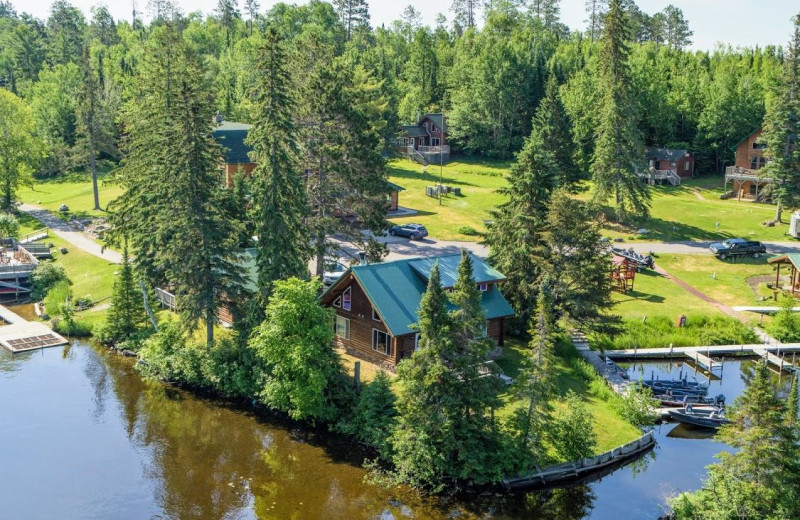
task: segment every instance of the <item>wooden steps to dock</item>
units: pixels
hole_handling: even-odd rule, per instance
[[[69,344],[66,339],[52,330],[42,323],[28,321],[0,304],[0,317],[7,325],[0,325],[0,344],[13,353],[19,353],[43,348],[59,346]]]

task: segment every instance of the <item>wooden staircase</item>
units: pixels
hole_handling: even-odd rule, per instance
[[[429,164],[428,160],[417,150],[412,146],[407,146],[407,154],[409,158],[417,162],[423,166],[428,166]]]

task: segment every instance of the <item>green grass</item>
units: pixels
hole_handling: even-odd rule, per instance
[[[441,177],[443,184],[461,188],[461,196],[450,195],[443,197],[441,206],[437,198],[428,197],[425,193],[425,187],[437,184],[440,180],[440,166],[431,164],[425,170],[421,165],[405,159],[389,162],[388,169],[390,181],[405,188],[400,194],[399,199],[400,206],[416,210],[417,214],[405,217],[391,219],[394,223],[415,222],[426,226],[432,238],[444,240],[476,241],[477,236],[461,233],[465,231],[470,232],[469,227],[481,233],[486,231],[485,220],[490,219],[489,212],[504,201],[504,197],[496,191],[507,184],[505,177],[510,164],[505,162],[482,161],[470,159],[461,159],[444,164]]]
[[[616,303],[613,312],[625,318],[636,319],[641,319],[646,316],[665,315],[675,320],[681,313],[688,316],[701,314],[708,315],[722,315],[721,311],[682,288],[666,278],[650,270],[644,270],[636,274],[634,285],[634,290],[623,294],[614,292],[613,297]],[[660,262],[661,256],[655,262]]]
[[[688,316],[684,327],[678,327],[675,319],[665,316],[653,316],[644,321],[633,319],[624,320],[624,331],[611,337],[596,338],[594,346],[603,350],[645,348],[664,348],[672,345],[676,347],[708,345],[750,344],[758,342],[758,338],[750,328],[734,318],[720,315],[712,315],[695,314]]]
[[[722,176],[710,176],[684,182],[681,186],[658,186],[651,188],[652,202],[650,218],[636,222],[630,226],[622,227],[614,225],[612,208],[606,208],[609,219],[605,235],[612,238],[643,241],[682,241],[697,240],[708,241],[739,237],[770,241],[792,240],[788,235],[788,214],[783,215],[787,223],[768,228],[761,223],[774,219],[775,209],[774,205],[721,199],[723,180]],[[649,234],[641,236],[634,236],[636,230],[641,228],[649,229]],[[588,198],[590,187],[587,183],[587,191],[580,194],[581,198]],[[704,199],[700,201],[698,194]]]
[[[94,202],[91,175],[86,172],[77,172],[46,179],[35,179],[33,186],[21,188],[18,193],[18,199],[22,202],[39,205],[57,213],[61,204],[67,204],[72,215],[82,217],[93,216],[91,217],[104,216],[106,212],[94,210]],[[101,207],[105,209],[110,201],[119,196],[123,190],[121,186],[110,183],[108,171],[99,172],[98,188]]]
[[[767,263],[767,259],[763,257],[757,259],[749,257],[739,258],[722,261],[711,255],[687,255],[661,254],[656,261],[668,272],[712,298],[724,304],[731,306],[758,305],[760,299],[772,295],[771,291],[766,288],[766,280],[774,281],[775,269]],[[760,303],[766,305],[771,303]]]
[[[557,413],[564,407],[563,398],[570,389],[585,401],[594,418],[594,430],[597,436],[596,452],[603,452],[631,441],[639,437],[641,433],[638,429],[620,417],[614,409],[606,387],[599,390],[587,380],[582,372],[570,359],[578,354],[572,346],[559,349],[563,354],[556,357],[555,366],[558,397],[552,403]],[[497,362],[505,374],[513,378],[518,377],[521,364],[526,352],[527,347],[520,339],[508,338],[504,347],[503,355]],[[506,404],[497,414],[501,417],[508,417],[521,403],[513,401],[513,397],[508,392],[501,396]]]

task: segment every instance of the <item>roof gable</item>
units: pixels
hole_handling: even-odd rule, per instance
[[[690,153],[685,149],[676,149],[650,147],[646,148],[647,159],[653,158],[660,160],[668,160],[674,162],[676,162],[682,158],[685,154]]]
[[[393,336],[415,333],[421,299],[426,290],[429,273],[436,261],[440,263],[443,286],[452,288],[457,275],[457,266],[460,259],[460,254],[424,258],[403,260],[373,264],[353,266],[321,296],[323,302],[330,299],[351,276],[361,287]],[[499,290],[482,291],[482,304],[487,319],[491,319],[514,315],[513,310]],[[505,277],[478,257],[472,255],[476,284],[491,281],[503,281]]]
[[[443,133],[447,133],[446,122],[444,114],[440,113],[429,113],[422,116],[417,124],[421,126],[426,118],[433,122],[436,127],[442,130]]]
[[[762,131],[762,127],[759,127],[749,133],[742,139],[733,146],[733,150],[736,150],[740,145],[748,140],[753,135]]]

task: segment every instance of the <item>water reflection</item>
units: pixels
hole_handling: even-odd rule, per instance
[[[299,429],[278,419],[140,379],[130,360],[79,344],[69,349],[52,349],[13,356],[0,350],[0,429],[3,433],[0,456],[5,483],[0,489],[0,518],[38,518],[281,519],[420,519],[585,519],[654,518],[663,512],[664,497],[700,486],[706,467],[725,446],[680,425],[661,425],[656,431],[659,446],[650,455],[593,483],[569,488],[511,496],[487,492],[479,496],[455,498],[427,498],[403,488],[388,490],[364,483],[363,452],[349,441],[333,438],[328,433]],[[751,361],[726,363],[722,380],[710,383],[731,402],[753,375]],[[688,367],[664,363],[628,366],[632,375],[656,372],[670,378]],[[780,383],[789,385],[785,374]]]

